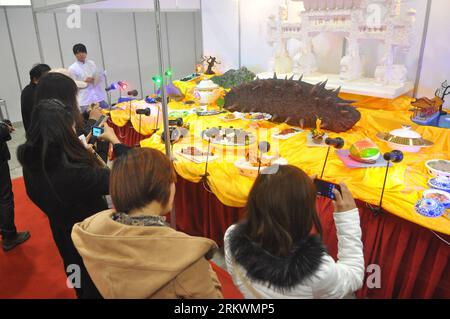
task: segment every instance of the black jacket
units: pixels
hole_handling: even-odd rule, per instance
[[[7,143],[6,142],[10,140],[11,140],[11,138],[10,133],[8,128],[4,123],[0,122],[0,161],[7,161],[11,158]]]
[[[36,84],[32,83],[30,83],[22,90],[21,97],[21,110],[23,123],[26,133],[28,130],[30,125],[32,112],[34,107],[35,97]]]
[[[38,162],[39,156],[37,153],[32,167],[23,167],[23,174],[27,193],[30,198],[48,217],[54,239],[63,260],[65,269],[70,265],[80,265],[82,277],[82,288],[77,290],[78,298],[96,298],[101,297],[88,275],[81,258],[71,240],[71,233],[73,225],[91,216],[108,208],[104,195],[109,194],[109,169],[96,168],[83,164],[74,165],[69,167],[64,165],[56,158],[47,164],[47,177]],[[122,145],[115,145],[114,150],[117,156],[127,152],[129,148]]]

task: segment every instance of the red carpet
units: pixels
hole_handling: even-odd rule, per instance
[[[0,299],[11,298],[55,298],[59,299],[68,298],[75,298],[75,292],[67,287],[63,264],[53,240],[47,218],[31,201],[26,194],[23,178],[13,180],[13,189],[15,197],[15,209],[16,213],[15,220],[18,230],[30,230],[31,238],[25,243],[7,253],[0,249]],[[241,294],[234,286],[230,277],[226,271],[213,264],[215,270],[222,284],[225,298],[242,298]]]

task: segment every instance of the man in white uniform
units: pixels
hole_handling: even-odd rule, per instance
[[[82,113],[86,112],[89,106],[94,103],[99,103],[101,108],[108,108],[109,106],[106,101],[106,95],[104,87],[102,87],[103,79],[103,75],[98,71],[94,62],[87,59],[87,51],[86,46],[80,43],[73,46],[73,52],[77,60],[76,62],[69,67],[69,72],[74,80],[87,82],[88,86],[84,89],[79,91],[78,97],[80,108]]]

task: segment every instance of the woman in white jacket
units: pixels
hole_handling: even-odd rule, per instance
[[[322,229],[316,210],[316,189],[312,180],[301,170],[293,166],[280,166],[276,174],[260,174],[256,180],[248,198],[246,219],[240,223],[230,227],[225,234],[225,255],[227,267],[235,284],[247,298],[344,298],[362,287],[364,275],[364,263],[359,214],[354,199],[345,184],[341,184],[341,192],[334,191],[336,197],[334,218],[338,239],[338,261],[336,262],[328,254],[322,242]]]

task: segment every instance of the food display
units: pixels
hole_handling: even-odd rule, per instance
[[[350,151],[350,157],[354,160],[362,163],[366,163],[371,164],[376,163],[381,154],[379,149],[373,141],[367,138],[353,144],[350,148],[349,153]]]
[[[181,79],[180,80],[180,81],[185,82],[187,82],[198,79],[198,78],[202,75],[198,73],[194,73]]]
[[[249,71],[246,67],[243,67],[238,70],[231,69],[226,72],[222,75],[212,77],[210,80],[222,87],[227,89],[241,85],[250,82],[254,80],[256,76],[253,72]]]
[[[289,129],[285,129],[280,132],[279,135],[287,135],[292,134],[297,132],[299,130],[297,130],[293,128],[287,128]]]
[[[275,155],[270,156],[266,154],[263,154],[259,160],[259,157],[255,154],[251,154],[249,151],[246,155],[246,160],[248,164],[254,167],[266,167],[271,166],[273,162],[274,162],[280,158],[279,156]]]
[[[317,118],[316,121],[316,126],[315,128],[311,130],[311,134],[310,134],[312,141],[316,144],[323,144],[324,140],[326,139],[326,135],[324,131],[321,128],[322,123],[321,119]]]
[[[208,128],[207,130],[203,131],[201,135],[203,139],[210,139],[212,144],[216,144],[232,146],[243,146],[252,144],[255,142],[255,138],[253,134],[240,129],[236,129],[232,127],[229,128],[215,127],[213,128]]]
[[[241,175],[249,177],[257,177],[258,173],[259,165],[258,157],[256,155],[252,156],[247,154],[246,159],[243,158],[236,161],[234,165],[237,167]],[[261,156],[261,167],[260,165],[261,170],[270,167],[274,165],[286,165],[288,164],[287,160],[283,158],[276,155],[269,155],[265,154]]]
[[[319,132],[315,130],[312,130],[311,133],[311,137],[314,143],[317,144],[322,144],[324,142],[325,138],[325,133],[323,132]]]
[[[322,128],[328,130],[336,132],[343,132],[352,128],[361,118],[361,114],[351,105],[352,101],[343,100],[338,96],[339,90],[325,90],[326,82],[315,85],[300,81],[276,79],[276,74],[273,79],[259,80],[253,81],[233,88],[226,94],[224,107],[230,111],[272,113],[272,121],[278,123],[285,122],[290,125],[297,126],[304,128],[314,128],[317,117],[322,119]]]
[[[172,111],[168,113],[169,118],[182,118],[187,116],[192,113],[190,112],[192,111],[182,110],[174,110],[176,111]]]
[[[422,147],[428,147],[434,144],[430,141],[423,139],[420,134],[412,130],[410,126],[405,125],[403,128],[394,130],[388,133],[378,133],[377,136],[380,139],[388,143],[389,147],[393,149],[399,150],[403,152],[411,153],[415,153],[420,151]]]
[[[212,151],[208,152],[193,146],[189,146],[185,147],[180,150],[175,151],[176,154],[197,164],[204,163],[216,160],[218,157]]]
[[[444,102],[441,98],[436,96],[433,99],[423,98],[418,99],[410,104],[414,107],[413,112],[412,120],[419,124],[427,124],[431,122],[435,119],[440,116],[440,109]]]
[[[207,156],[208,154],[208,152],[205,152],[195,147],[189,146],[191,147],[186,147],[181,150],[180,152],[183,154],[193,156]],[[210,152],[209,155],[214,155],[214,154]]]
[[[256,113],[249,113],[244,115],[243,118],[244,119],[253,121],[268,120],[269,120],[273,117],[269,114],[265,113],[254,112]]]
[[[438,159],[434,160],[426,161],[425,165],[431,175],[437,177],[442,180],[446,179],[450,179],[450,161],[448,160],[443,160]]]
[[[240,119],[241,118],[236,115],[237,114],[231,113],[229,113],[219,118],[222,120],[225,121],[232,121]]]
[[[219,86],[210,80],[202,80],[195,88],[194,92],[197,99],[198,98],[199,100],[201,105],[207,105],[214,104],[221,95],[222,89],[219,88]]]
[[[210,110],[196,109],[195,112],[197,115],[198,116],[211,116],[220,114],[224,112],[223,110]]]
[[[294,128],[286,128],[288,129],[284,129],[278,133],[273,135],[274,138],[279,139],[287,139],[292,137],[304,131],[300,130],[302,129]]]
[[[426,198],[430,198],[438,201],[443,204],[446,208],[450,208],[450,193],[449,193],[442,191],[432,189],[424,192],[423,197]]]

